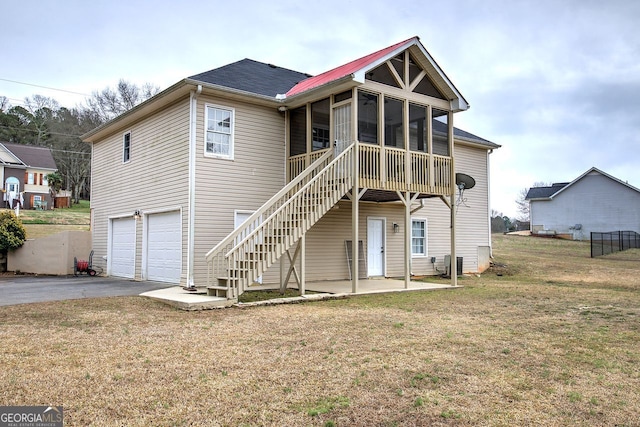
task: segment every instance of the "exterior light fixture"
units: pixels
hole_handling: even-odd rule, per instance
[[[140,210],[136,210],[134,213],[134,219],[137,220],[141,219],[141,215],[142,217]]]
[[[393,231],[394,233],[398,233],[399,231],[399,224],[394,222],[393,225]]]

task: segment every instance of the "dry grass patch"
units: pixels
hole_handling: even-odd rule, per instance
[[[495,260],[510,270],[510,275],[497,276],[495,271],[459,279],[465,288],[446,292],[416,292],[366,296],[314,303],[185,313],[143,298],[112,298],[0,307],[0,367],[0,404],[63,404],[67,425],[305,425],[324,426],[485,425],[638,425],[640,376],[640,283],[637,262],[608,258],[590,260],[585,244],[496,235]],[[595,280],[592,274],[607,271]]]

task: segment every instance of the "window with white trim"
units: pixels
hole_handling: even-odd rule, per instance
[[[123,163],[125,163],[129,162],[130,158],[131,150],[131,132],[128,132],[123,135]]]
[[[34,184],[34,173],[28,173],[28,179],[27,184]]]
[[[206,156],[230,159],[233,159],[234,121],[234,111],[235,110],[211,105],[207,105],[205,111],[205,149],[204,151]]]
[[[422,257],[427,256],[427,219],[412,219],[411,240],[411,252],[413,257]]]

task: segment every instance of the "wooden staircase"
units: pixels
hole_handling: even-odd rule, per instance
[[[352,188],[354,178],[352,173],[355,149],[355,144],[337,146],[335,150],[330,150],[314,162],[278,192],[239,227],[231,233],[206,255],[207,265],[207,291],[208,295],[235,299],[286,252]]]

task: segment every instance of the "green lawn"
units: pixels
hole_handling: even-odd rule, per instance
[[[640,426],[640,250],[635,250],[591,260],[588,243],[498,235],[494,237],[494,266],[479,277],[473,274],[460,278],[461,289],[359,296],[340,300],[249,308],[233,308],[187,313],[141,297],[104,298],[0,307],[0,405],[63,404],[66,426],[100,425],[325,426],[524,426]]]
[[[81,200],[79,204],[74,204],[69,208],[64,208],[44,210],[40,210],[22,209],[19,216],[27,232],[27,238],[32,239],[46,236],[67,230],[79,230],[88,231],[90,227],[90,202],[87,200]]]

